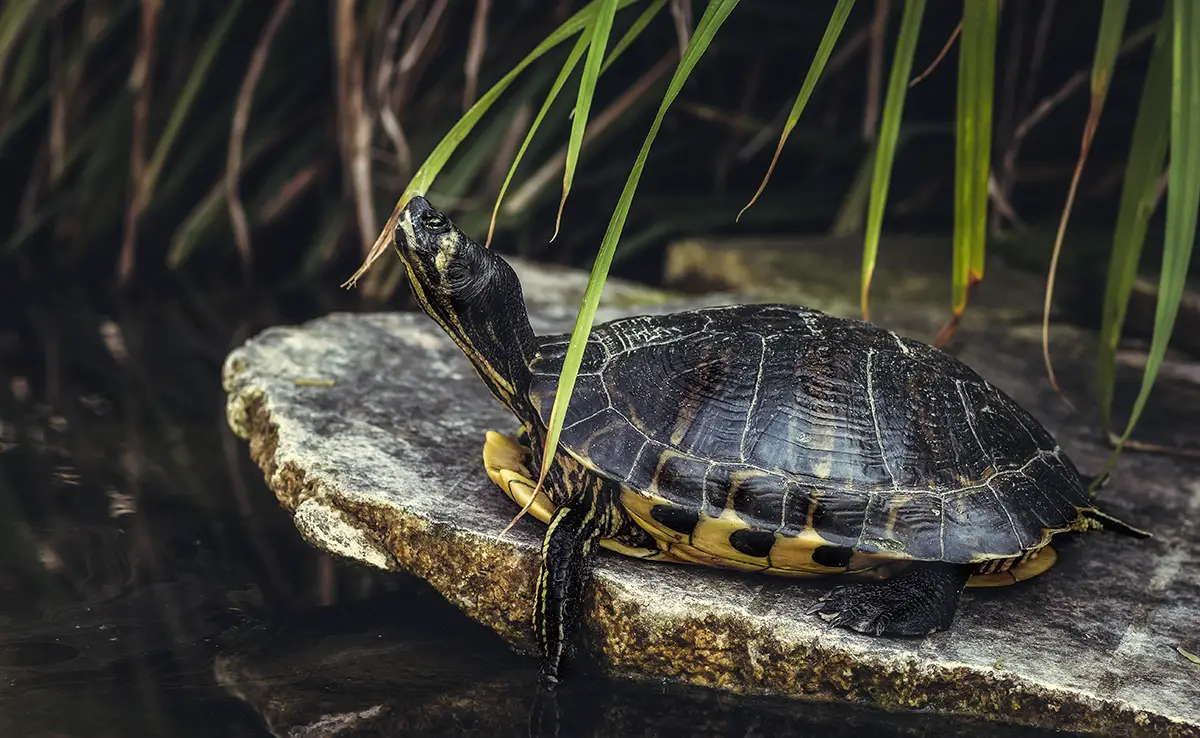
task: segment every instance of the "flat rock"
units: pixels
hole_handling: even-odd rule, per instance
[[[1102,496],[1108,510],[1156,533],[1150,542],[1098,534],[1062,541],[1058,566],[1028,583],[989,590],[967,590],[953,629],[921,640],[872,638],[826,627],[804,611],[831,585],[635,561],[602,551],[584,600],[585,649],[606,672],[636,679],[671,680],[743,693],[851,701],[894,710],[931,710],[1053,729],[1131,735],[1200,735],[1200,668],[1176,649],[1199,652],[1200,582],[1200,465],[1181,457],[1127,454]],[[269,328],[230,354],[224,368],[228,418],[305,539],[320,548],[379,568],[408,571],[425,579],[452,603],[517,646],[532,650],[529,622],[542,526],[528,517],[502,538],[497,537],[516,511],[482,471],[481,450],[485,429],[513,430],[516,422],[489,394],[452,342],[423,314],[336,314],[300,326]],[[960,356],[1040,418],[1085,471],[1099,469],[1109,453],[1093,433],[1094,420],[1071,409],[1048,387],[1035,338],[978,315],[959,332]],[[569,331],[585,274],[553,273],[518,264],[537,333]],[[599,318],[679,308],[653,293],[613,283]],[[1060,342],[1057,367],[1070,392],[1093,353],[1084,334],[1067,333],[1070,349]],[[932,307],[891,305],[885,326],[925,339]],[[1166,384],[1155,392],[1184,419],[1200,413],[1195,387]],[[731,296],[710,296],[683,306],[731,302]],[[1080,408],[1089,402],[1081,390],[1072,399]]]

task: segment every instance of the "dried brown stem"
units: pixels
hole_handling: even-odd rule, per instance
[[[933,72],[947,54],[962,31],[962,22],[961,19],[939,53],[927,68],[909,82],[908,87],[912,88]]]
[[[412,169],[412,159],[411,148],[394,107],[399,101],[393,101],[391,91],[396,68],[395,55],[403,23],[417,6],[416,0],[403,0],[393,16],[386,33],[385,42],[377,72],[375,94],[379,110],[381,127],[394,146],[398,174],[403,178],[407,178]]]
[[[463,99],[463,111],[468,110],[475,100],[478,84],[478,77],[481,64],[487,46],[487,21],[492,0],[476,0],[476,4],[465,64],[465,85]]]
[[[679,56],[682,57],[690,40],[694,24],[691,0],[671,0],[669,7],[674,23],[677,39]]]
[[[1041,340],[1044,363],[1051,386],[1057,392],[1062,392],[1053,368],[1049,348],[1049,330],[1050,314],[1057,271],[1066,229],[1084,167],[1093,141],[1101,112],[1103,99],[1093,94],[1091,106],[1083,134],[1079,156],[1071,181],[1066,202],[1062,212],[1049,267],[1044,298]]]
[[[1004,216],[1020,230],[1026,231],[1030,226],[1023,220],[1015,210],[997,179],[994,172],[990,172],[988,178],[988,194],[994,205],[997,212]]]
[[[305,167],[290,178],[282,185],[272,198],[262,206],[259,216],[262,223],[269,223],[275,220],[293,204],[297,198],[311,187],[318,179],[325,167],[324,162],[319,162]]]
[[[69,98],[68,77],[64,68],[63,31],[61,13],[51,22],[51,50],[50,59],[53,96],[52,94],[49,138],[49,169],[51,182],[57,182],[65,167],[66,145],[66,124]]]
[[[484,180],[485,191],[490,194],[498,194],[517,151],[533,116],[532,105],[522,104],[512,118],[502,140],[496,150],[494,158]],[[491,238],[495,222],[493,217],[485,246],[490,247]]]
[[[880,102],[883,68],[883,59],[886,30],[890,4],[887,0],[876,0],[875,13],[869,32],[870,41],[869,45],[868,72],[865,107],[862,125],[862,136],[865,141],[872,142],[876,139],[876,130],[881,106]]]
[[[1091,72],[1090,67],[1076,71],[1055,93],[1044,98],[1037,105],[1016,127],[1002,160],[1000,182],[1002,186],[1002,191],[1006,198],[1011,192],[1017,157],[1024,140],[1031,130],[1044,120],[1067,99],[1073,94],[1089,83]],[[1118,56],[1124,56],[1140,47],[1153,37],[1157,29],[1157,21],[1146,25],[1133,32],[1123,43]]]
[[[128,83],[135,96],[133,106],[132,141],[130,155],[130,179],[124,223],[122,244],[118,263],[117,274],[118,284],[126,284],[132,275],[136,245],[136,235],[141,216],[146,204],[143,184],[145,176],[145,153],[151,91],[150,79],[157,29],[157,18],[162,6],[162,0],[141,0],[141,13],[138,49]]]
[[[412,41],[399,62],[399,71],[402,76],[411,72],[430,46],[433,34],[439,23],[447,5],[447,0],[436,0],[423,21]]]
[[[374,206],[371,195],[370,138],[372,129],[371,116],[367,115],[364,88],[363,49],[358,36],[354,0],[337,0],[335,19],[335,44],[336,48],[339,133],[345,175],[351,189],[362,252],[368,254],[372,246],[376,229]]]
[[[236,244],[242,264],[243,274],[248,283],[252,273],[252,246],[249,224],[245,209],[238,192],[238,180],[242,164],[245,136],[255,89],[263,71],[274,36],[293,7],[294,0],[279,0],[260,36],[259,41],[254,50],[237,98],[231,129],[227,155],[227,165],[225,175],[225,192]]]
[[[769,125],[765,126],[736,153],[735,161],[744,162],[756,155],[775,138],[775,131],[785,124],[793,102],[788,100],[781,108]],[[859,52],[869,39],[869,29],[864,28],[857,31],[845,40],[832,55],[822,71],[821,80],[824,80],[841,69]]]

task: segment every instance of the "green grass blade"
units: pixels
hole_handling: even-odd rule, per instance
[[[20,52],[16,57],[11,70],[1,82],[0,86],[6,93],[6,102],[10,107],[25,97],[28,90],[32,89],[41,77],[42,63],[47,54],[44,45],[48,36],[39,29],[35,33],[25,35]]]
[[[1123,34],[1131,0],[1106,0],[1102,13],[1091,77],[1091,90],[1094,101],[1098,96],[1102,101],[1106,96],[1111,82],[1112,74],[1123,40]]]
[[[454,157],[440,175],[436,186],[429,191],[437,200],[453,202],[468,196],[474,183],[478,181],[482,173],[493,165],[502,140],[509,132],[509,128],[519,109],[529,104],[540,90],[544,89],[552,74],[552,68],[540,67],[532,70],[523,82],[510,89],[505,99],[495,106],[496,113],[477,127],[470,139],[461,144]]]
[[[990,166],[996,35],[998,18],[998,0],[972,0],[965,3],[959,65],[957,116],[955,209],[952,305],[954,316],[960,316],[965,308],[972,285],[983,277],[986,239],[987,183]]]
[[[872,180],[864,247],[861,289],[861,307],[864,320],[869,320],[869,290],[875,266],[882,223],[890,183],[890,179],[912,64],[925,6],[925,0],[906,0],[899,36],[895,50],[874,158],[874,171]]]
[[[165,128],[148,163],[141,184],[140,196],[148,200],[182,127],[190,112],[200,89],[208,78],[208,72],[243,5],[245,0],[234,0],[227,8],[224,14],[206,40],[172,109]]]
[[[33,20],[35,13],[42,12],[49,6],[35,0],[17,0],[0,6],[0,87],[8,87],[4,80],[7,61],[12,53],[18,39],[25,28]]]
[[[590,36],[588,53],[579,87],[571,132],[568,141],[563,178],[563,190],[551,242],[555,239],[559,231],[563,210],[571,189],[590,109],[617,7],[617,0],[602,0],[590,28]]]
[[[653,0],[651,5],[647,7],[631,25],[624,35],[613,47],[601,68],[600,73],[603,74],[640,35],[645,29],[649,23],[661,10],[666,4],[668,0]]]
[[[532,123],[521,146],[520,146],[497,197],[492,213],[485,244],[490,247],[498,217],[500,207],[517,169],[542,122],[589,44],[589,37],[582,33],[565,61],[542,106]],[[668,0],[655,0],[652,4],[643,11],[609,53],[600,71],[601,75],[644,30],[652,19],[665,5]]]
[[[515,156],[495,201],[485,245],[490,247],[500,207],[518,167],[543,120],[588,47],[589,38],[582,33],[564,62],[559,74],[553,82],[539,111],[533,120],[525,137]]]
[[[556,450],[566,412],[583,356],[583,350],[591,329],[611,263],[652,145],[668,109],[678,95],[690,74],[711,43],[722,24],[737,5],[739,0],[711,0],[699,22],[680,60],[622,191],[604,236],[584,294],[565,357],[551,414],[538,483],[539,489]]]
[[[500,96],[527,67],[557,45],[589,26],[601,0],[594,0],[570,17],[544,39],[512,69],[483,94],[443,137],[414,174],[363,264],[342,286],[347,287],[354,285],[366,272],[378,257],[386,251],[396,225],[396,219],[404,206],[414,195],[424,195],[454,152]],[[618,10],[639,1],[637,0],[618,0]]]
[[[1170,147],[1171,159],[1169,172],[1164,245],[1154,328],[1140,389],[1125,430],[1119,440],[1109,465],[1114,463],[1130,436],[1145,406],[1167,349],[1184,290],[1191,253],[1195,242],[1198,211],[1200,207],[1200,5],[1190,0],[1174,0],[1171,5],[1172,17],[1172,69]]]
[[[1115,387],[1116,354],[1145,239],[1148,224],[1158,199],[1158,184],[1165,163],[1170,125],[1171,96],[1172,24],[1169,15],[1161,22],[1143,86],[1126,167],[1107,276],[1103,307],[1096,380],[1097,398],[1105,427],[1112,428],[1112,404]]]
[[[425,194],[435,178],[457,147],[494,103],[524,69],[554,47],[588,27],[602,0],[593,0],[589,4],[565,21],[503,77],[467,111],[443,138],[415,174],[397,204],[397,211],[413,196]],[[618,10],[639,1],[637,0],[619,0]]]
[[[797,123],[830,57],[848,16],[854,5],[854,0],[840,0],[831,17],[808,72],[787,119],[775,152],[764,178],[749,202],[738,214],[735,220],[740,220],[742,214],[754,204],[766,187],[769,181],[786,141]]]

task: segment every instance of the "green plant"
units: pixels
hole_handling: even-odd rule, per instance
[[[921,0],[704,2],[693,0],[613,0],[499,3],[438,0],[332,0],[328,3],[206,3],[199,0],[11,0],[0,12],[0,259],[44,270],[101,268],[121,284],[157,272],[226,274],[240,264],[246,281],[342,275],[366,254],[368,263],[386,251],[393,223],[379,221],[414,194],[427,194],[466,227],[527,256],[593,265],[592,287],[574,333],[578,342],[591,322],[589,310],[611,264],[620,269],[673,235],[701,229],[826,227],[863,236],[862,303],[865,316],[879,239],[899,194],[926,186],[903,162],[909,151],[955,135],[938,176],[953,180],[953,194],[934,198],[926,213],[955,230],[953,299],[941,341],[951,336],[1002,223],[1025,224],[1012,203],[1037,185],[1018,186],[1018,151],[1038,144],[1034,129],[1081,142],[1065,205],[1045,209],[1060,225],[1050,271],[1076,256],[1061,242],[1070,217],[1112,225],[1086,210],[1084,167],[1124,165],[1096,371],[1099,406],[1116,444],[1128,437],[1151,389],[1171,333],[1195,237],[1194,80],[1196,10],[1182,0],[1072,6],[1072,12],[1099,20],[1095,44],[1072,52],[1055,38],[1055,5],[1033,0],[969,0],[931,12]],[[1116,432],[1112,408],[1115,356],[1136,274],[1157,249],[1153,218],[1166,185],[1158,314],[1141,394],[1125,430]],[[385,260],[364,279],[359,293],[377,301],[392,296],[404,277],[394,260]],[[1142,90],[1136,120],[1104,101],[1118,76]],[[1038,102],[1038,80],[1051,58],[1083,68]],[[1085,121],[1059,113],[1090,82],[1091,106]],[[910,80],[910,68],[930,41],[944,49],[924,73]],[[807,71],[797,96],[776,72],[794,67],[798,55]],[[1039,202],[1060,198],[1063,175],[1029,197]],[[646,124],[663,131],[652,149],[629,131]],[[711,184],[678,189],[663,170],[693,184],[711,173]],[[1127,158],[1110,140],[1131,125]],[[861,111],[847,101],[846,89],[865,92]],[[957,76],[941,56],[959,52]],[[624,192],[611,218],[609,193]],[[846,123],[861,112],[861,130]]]
[[[1147,80],[1133,145],[1135,154],[1149,160],[1130,164],[1117,228],[1104,315],[1104,342],[1098,368],[1105,421],[1110,423],[1115,347],[1145,231],[1150,189],[1157,180],[1160,151],[1152,142],[1169,116],[1173,165],[1169,177],[1163,265],[1154,335],[1141,390],[1125,431],[1117,439],[1112,464],[1132,431],[1151,389],[1173,328],[1195,239],[1197,211],[1200,207],[1200,164],[1196,138],[1200,125],[1200,13],[1188,0],[1170,0],[1159,22],[1162,29]],[[987,219],[988,183],[991,172],[994,83],[999,0],[964,0],[959,49],[954,259],[952,316],[938,340],[948,340],[967,304],[971,286],[983,278]],[[552,454],[601,292],[652,142],[668,108],[738,2],[711,0],[682,56],[604,235],[575,324],[551,418],[546,454]],[[874,167],[864,252],[862,298],[864,317],[868,315],[868,297],[914,47],[924,13],[924,0],[907,0],[880,127],[870,159]],[[564,24],[552,37],[556,44],[575,32],[580,36],[546,106],[587,46],[589,59],[579,91],[564,177],[563,202],[569,192],[586,115],[599,73],[599,64],[618,4],[609,0],[596,0],[571,19],[580,26],[568,33]],[[1083,131],[1079,161],[1063,211],[1047,289],[1047,315],[1058,256],[1082,168],[1091,146],[1120,47],[1129,5],[1128,0],[1105,1],[1092,72],[1092,107]],[[767,177],[827,61],[853,2],[844,0],[836,6],[806,82],[792,109]],[[429,188],[430,178],[415,178],[396,207]],[[438,148],[436,160],[442,163],[461,139],[455,129]],[[1165,99],[1161,77],[1168,72],[1160,58],[1170,46],[1170,99]],[[376,242],[376,258],[390,233],[390,226]],[[1053,375],[1046,342],[1047,370]]]

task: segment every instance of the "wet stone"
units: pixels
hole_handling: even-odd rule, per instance
[[[879,639],[827,628],[805,612],[833,584],[827,580],[808,582],[630,560],[602,550],[585,597],[583,650],[607,673],[632,679],[663,680],[747,694],[854,703],[896,711],[927,710],[1052,729],[1123,735],[1200,735],[1200,668],[1176,650],[1200,651],[1200,463],[1175,455],[1127,454],[1100,498],[1108,511],[1156,534],[1150,542],[1097,533],[1059,541],[1059,563],[1046,574],[1012,587],[967,590],[952,630],[922,639]],[[529,621],[542,525],[529,516],[497,538],[517,509],[487,478],[480,458],[486,429],[513,432],[516,422],[490,395],[458,350],[431,320],[420,314],[338,314],[298,326],[267,329],[230,354],[224,370],[228,418],[304,538],[316,547],[375,567],[413,572],[468,615],[533,655]],[[1100,469],[1109,452],[1087,410],[1074,411],[1048,387],[1036,338],[981,313],[964,323],[956,341],[958,355],[1041,419],[1085,473]],[[519,264],[536,332],[568,331],[587,275],[554,273]],[[1055,367],[1075,408],[1087,408],[1094,338],[1080,331],[1059,331]],[[1200,396],[1192,383],[1169,379],[1155,391],[1148,422],[1158,406],[1172,409],[1165,417],[1193,419],[1169,430],[1181,444],[1200,441]],[[738,301],[727,295],[670,304],[657,294],[611,284],[599,319]],[[937,305],[890,306],[882,325],[923,341]]]

